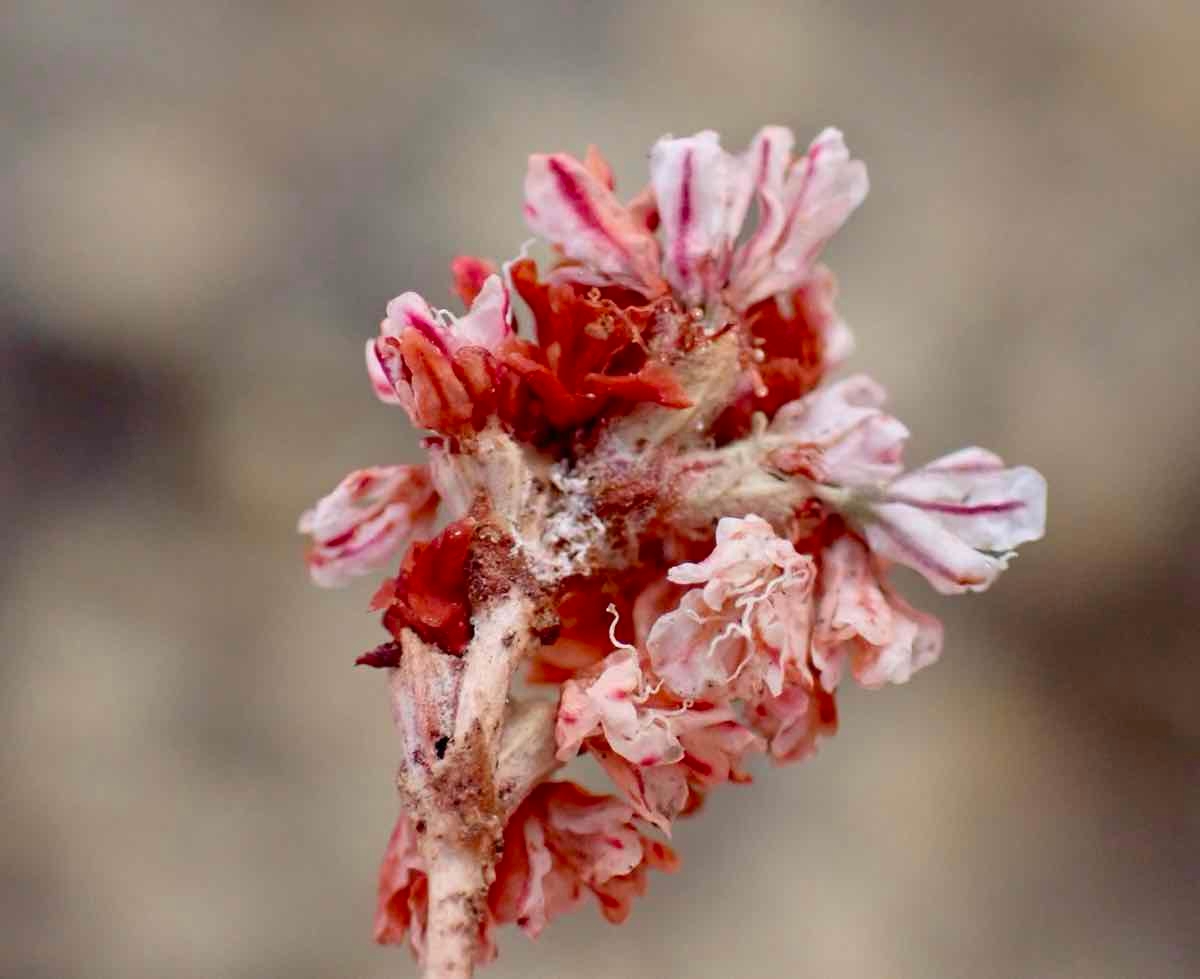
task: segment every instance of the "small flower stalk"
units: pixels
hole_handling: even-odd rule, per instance
[[[457,258],[451,273],[465,312],[439,310],[414,292],[396,297],[366,351],[367,375],[377,396],[425,432],[426,464],[378,466],[353,473],[301,517],[312,578],[325,587],[391,568],[372,600],[387,637],[357,661],[386,673],[399,748],[399,814],[380,872],[375,938],[386,945],[407,941],[431,978],[466,977],[495,956],[494,929],[511,923],[535,938],[554,918],[590,899],[610,922],[623,921],[655,872],[675,872],[680,861],[667,842],[675,822],[696,812],[714,788],[749,782],[753,755],[781,763],[806,758],[837,726],[837,688],[848,679],[870,688],[905,682],[942,653],[942,626],[896,592],[890,569],[906,565],[942,594],[981,591],[993,584],[1019,547],[1044,531],[1046,486],[1039,473],[971,447],[910,470],[903,463],[906,426],[886,412],[883,388],[863,374],[831,379],[853,347],[821,249],[868,193],[867,171],[832,128],[797,153],[791,131],[771,125],[740,154],[723,149],[715,132],[659,140],[650,152],[649,183],[627,202],[617,196],[611,170],[599,153],[534,155],[525,179],[525,217],[551,260]],[[611,784],[608,794],[586,792],[562,771],[579,757],[601,766]]]

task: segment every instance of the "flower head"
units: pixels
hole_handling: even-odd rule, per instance
[[[647,868],[674,870],[675,854],[642,828],[668,832],[721,785],[747,782],[746,759],[762,751],[778,764],[803,759],[838,728],[837,687],[847,675],[868,688],[906,682],[942,654],[942,626],[901,597],[890,578],[894,565],[913,567],[941,593],[985,590],[1008,564],[1014,547],[1042,536],[1046,486],[1039,473],[971,447],[905,473],[902,454],[909,430],[884,409],[885,391],[865,374],[830,381],[854,343],[836,308],[837,282],[820,260],[825,245],[865,198],[868,177],[836,129],[825,129],[799,154],[790,130],[768,125],[741,152],[726,150],[714,131],[660,139],[650,150],[648,184],[630,200],[618,196],[612,170],[594,147],[580,160],[561,152],[531,156],[524,184],[526,222],[551,251],[551,260],[457,258],[451,276],[467,312],[456,316],[407,291],[394,300],[365,353],[375,393],[428,432],[429,467],[382,467],[353,474],[301,519],[314,579],[329,584],[389,563],[394,571],[374,595],[389,638],[358,661],[387,671],[401,747],[398,785],[405,805],[381,869],[377,938],[388,943],[407,938],[435,975],[465,975],[493,954],[493,927],[512,922],[532,936],[590,894],[610,921],[622,921],[646,886]],[[584,756],[599,765],[615,793],[598,797],[552,774]],[[523,673],[552,698],[512,697],[513,679]],[[426,540],[439,499],[449,523]]]

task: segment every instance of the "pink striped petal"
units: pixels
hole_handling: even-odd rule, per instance
[[[374,392],[379,400],[387,404],[403,406],[412,414],[412,395],[404,376],[402,359],[395,339],[391,337],[379,337],[366,340],[365,359],[368,376]]]
[[[828,127],[812,142],[805,156],[792,165],[780,186],[769,178],[760,184],[760,205],[765,199],[762,234],[751,239],[735,260],[734,292],[743,306],[749,306],[772,295],[789,294],[806,282],[825,243],[835,234],[867,195],[869,185],[866,170],[861,161],[851,160],[840,131]],[[776,193],[780,199],[776,209],[772,198]],[[784,141],[775,136],[776,145]]]
[[[659,270],[659,252],[656,240],[617,199],[609,188],[579,161],[565,154],[531,156],[525,182],[525,211],[528,224],[535,234],[560,248],[568,258],[582,263],[586,269],[609,281],[652,295],[662,293],[664,286]]]
[[[380,327],[380,335],[399,338],[406,329],[417,329],[441,350],[446,351],[445,329],[432,308],[420,295],[414,292],[405,292],[388,303],[385,319]]]
[[[650,171],[664,235],[664,266],[667,279],[685,304],[693,305],[716,296],[728,277],[733,248],[745,218],[753,189],[753,172],[745,158],[736,157],[721,148],[717,133],[707,130],[687,138],[661,138],[651,150]]]
[[[1004,468],[1001,458],[982,449],[968,448],[941,458],[894,481],[888,490],[886,499],[924,511],[973,548],[991,551],[1006,551],[1023,543],[1039,539],[1044,534],[1046,510],[1046,482],[1039,472],[1028,467]]]
[[[507,288],[499,275],[493,274],[486,278],[468,313],[458,318],[447,312],[436,313],[422,297],[412,292],[402,294],[388,304],[386,318],[381,325],[381,336],[398,338],[408,329],[416,329],[443,354],[452,354],[468,346],[482,347],[493,352],[512,332],[509,322],[510,300]]]
[[[1009,555],[993,555],[980,552],[959,537],[935,516],[920,509],[900,503],[886,503],[872,508],[868,516],[858,521],[872,551],[880,558],[907,566],[922,574],[936,590],[944,594],[986,590],[1007,566]]]
[[[1014,546],[1040,538],[1045,531],[1046,483],[1041,474],[1028,467],[1005,468],[997,455],[972,447],[946,456],[891,482],[881,501],[857,518],[872,549],[882,557],[916,569],[942,593],[985,590],[1006,566]]]
[[[377,570],[396,558],[414,534],[425,529],[433,517],[437,499],[426,466],[385,466],[361,470],[349,474],[334,490],[301,516],[297,529],[313,538],[307,560],[313,580],[324,588],[344,585],[354,577]]]
[[[758,205],[758,219],[755,231],[736,252],[733,261],[732,286],[739,303],[744,306],[751,305],[746,299],[754,283],[765,275],[770,267],[771,257],[782,233],[786,218],[783,199],[785,178],[791,162],[795,139],[791,131],[785,127],[767,126],[756,134],[747,153],[748,164]]]

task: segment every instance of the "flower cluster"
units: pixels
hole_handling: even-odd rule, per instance
[[[1043,535],[1046,485],[1039,473],[971,447],[905,472],[906,427],[885,411],[882,387],[862,374],[829,381],[852,349],[851,333],[836,312],[834,275],[819,261],[823,247],[867,195],[867,173],[832,128],[796,154],[790,130],[766,126],[743,153],[728,152],[713,132],[659,140],[650,153],[650,183],[624,204],[601,154],[532,156],[525,182],[526,222],[554,255],[542,268],[525,254],[502,265],[463,256],[451,271],[467,312],[456,316],[409,292],[393,300],[365,355],[372,389],[427,434],[428,465],[379,467],[354,473],[301,518],[314,581],[331,586],[390,564],[399,569],[374,595],[389,638],[358,661],[387,670],[402,751],[398,782],[404,807],[383,863],[376,937],[382,943],[408,940],[433,976],[464,976],[493,954],[492,927],[513,921],[531,936],[590,893],[608,920],[621,921],[646,885],[646,869],[674,870],[676,856],[659,838],[719,784],[749,781],[746,758],[759,753],[779,763],[806,757],[837,725],[836,690],[847,675],[868,688],[904,682],[941,655],[942,625],[901,598],[890,580],[894,565],[912,568],[942,594],[985,590],[1021,545]],[[612,782],[612,794],[596,796],[554,774],[581,754],[594,759]],[[554,698],[517,699],[509,687],[521,675]]]

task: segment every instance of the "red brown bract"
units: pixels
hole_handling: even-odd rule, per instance
[[[357,660],[386,671],[400,750],[397,784],[404,806],[381,870],[376,940],[394,944],[407,937],[431,978],[464,979],[494,955],[494,926],[513,922],[532,937],[590,893],[610,921],[622,921],[646,886],[647,868],[675,870],[675,853],[640,827],[668,833],[722,784],[749,782],[746,759],[761,753],[778,764],[803,759],[838,728],[837,687],[848,676],[867,688],[906,682],[942,652],[941,623],[909,605],[889,581],[892,566],[907,564],[944,594],[986,589],[1021,545],[1042,536],[1046,483],[1036,471],[972,447],[904,472],[905,426],[884,410],[885,391],[864,374],[830,381],[853,344],[835,309],[835,278],[819,261],[823,246],[864,199],[868,177],[836,129],[825,129],[799,154],[790,130],[768,125],[741,154],[727,152],[714,131],[658,140],[650,153],[650,184],[626,205],[616,195],[612,170],[593,147],[582,162],[562,153],[532,156],[525,182],[527,221],[555,257],[541,268],[524,254],[506,264],[460,256],[451,271],[465,314],[436,309],[414,292],[396,297],[365,353],[372,390],[426,431],[429,466],[360,470],[302,518],[314,580],[332,586],[409,550],[373,598],[390,638]],[[599,797],[553,775],[579,758],[599,765],[616,793]],[[440,507],[447,525],[431,539],[413,543]],[[520,674],[553,698],[514,695]]]
[[[536,264],[527,258],[513,263],[510,272],[514,288],[531,308],[536,326],[537,342],[512,338],[503,354],[503,362],[523,379],[531,394],[532,405],[554,429],[573,429],[602,414],[612,402],[650,402],[673,408],[686,408],[690,402],[666,362],[652,352],[650,343],[657,319],[678,317],[679,313],[670,302],[647,304],[635,293],[620,288],[605,289],[606,295],[596,288],[538,281]],[[521,419],[512,419],[515,428],[522,430]]]
[[[474,520],[465,518],[450,525],[430,541],[411,545],[398,576],[383,582],[371,603],[371,609],[384,610],[383,625],[398,640],[405,628],[410,628],[423,639],[453,653],[462,653],[471,635],[467,566]]]

